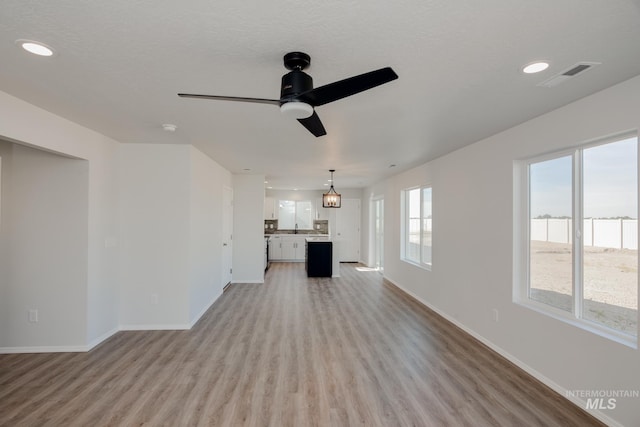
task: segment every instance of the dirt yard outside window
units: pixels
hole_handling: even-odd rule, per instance
[[[585,247],[583,263],[584,289],[584,301],[583,318],[632,335],[637,335],[638,310],[638,250],[616,249],[596,247]],[[531,241],[530,260],[530,298],[537,301],[571,312],[572,302],[572,246],[568,244],[539,241]]]

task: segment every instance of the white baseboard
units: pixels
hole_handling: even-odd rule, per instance
[[[383,278],[405,293],[409,295],[417,301],[473,337],[500,355],[544,384],[566,399],[609,426],[614,427],[624,427],[623,425],[598,410],[588,409],[585,401],[569,393],[567,389],[561,386],[515,357],[501,348],[439,309],[403,287],[396,282],[384,275]]]
[[[115,334],[120,331],[140,331],[163,330],[190,330],[220,296],[220,294],[212,299],[208,305],[204,307],[198,315],[192,320],[190,324],[145,324],[121,325],[117,328],[115,328],[92,340],[88,345],[64,346],[36,346],[14,347],[0,347],[0,354],[37,353],[85,352],[88,352]]]
[[[216,295],[201,311],[191,322],[189,328],[189,329],[193,328],[193,327],[200,319],[211,307],[218,299],[222,294],[221,292],[220,294]]]
[[[29,353],[49,353],[86,352],[89,350],[88,346],[34,346],[32,347],[0,347],[0,354],[6,354]]]
[[[119,331],[140,331],[163,330],[190,330],[190,324],[134,324],[126,325],[120,325]]]
[[[235,284],[264,284],[264,280],[245,280],[241,281],[233,281],[230,283]]]
[[[120,330],[119,328],[115,328],[110,331],[109,331],[97,338],[91,341],[87,347],[87,351],[89,351],[106,340],[112,336]]]

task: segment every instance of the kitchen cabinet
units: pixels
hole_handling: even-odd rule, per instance
[[[297,236],[293,237],[287,236],[282,238],[282,259],[290,261],[304,261],[305,251],[305,236]]]
[[[322,198],[320,198],[316,200],[316,219],[321,220],[329,220],[330,212],[331,211],[335,209],[330,208],[323,208],[322,202]]]
[[[295,258],[295,243],[293,240],[287,239],[282,239],[282,259],[285,260],[294,260]]]
[[[278,218],[278,213],[277,204],[275,198],[271,197],[265,197],[264,202],[264,219],[268,219],[269,220]]]
[[[282,258],[281,236],[271,236],[269,243],[269,257],[270,261],[281,260]]]
[[[305,255],[305,235],[278,235],[276,236],[272,236],[270,242],[270,252],[269,250],[270,260],[277,261],[287,261],[291,262],[304,261]]]
[[[304,261],[305,257],[305,238],[304,237],[297,239],[294,243],[294,248],[295,250],[294,255],[294,259],[297,261]]]

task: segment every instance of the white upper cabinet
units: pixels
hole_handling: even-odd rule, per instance
[[[270,220],[273,219],[278,219],[277,215],[278,211],[276,207],[276,201],[274,198],[270,197],[265,197],[264,208],[264,219]]]
[[[316,200],[316,219],[319,220],[329,220],[330,212],[333,209],[329,208],[323,208],[322,205],[322,198],[320,198]]]

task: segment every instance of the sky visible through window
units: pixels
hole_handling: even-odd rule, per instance
[[[409,214],[410,218],[421,218],[420,205],[420,189],[414,189],[409,191]],[[431,218],[432,212],[431,188],[423,188],[423,210],[425,218]]]
[[[588,148],[583,151],[583,182],[585,194],[584,218],[613,218],[622,217],[637,218],[637,138],[633,137],[616,142]],[[572,217],[572,160],[571,155],[533,164],[530,168],[531,202],[531,218],[547,215],[554,217]]]

